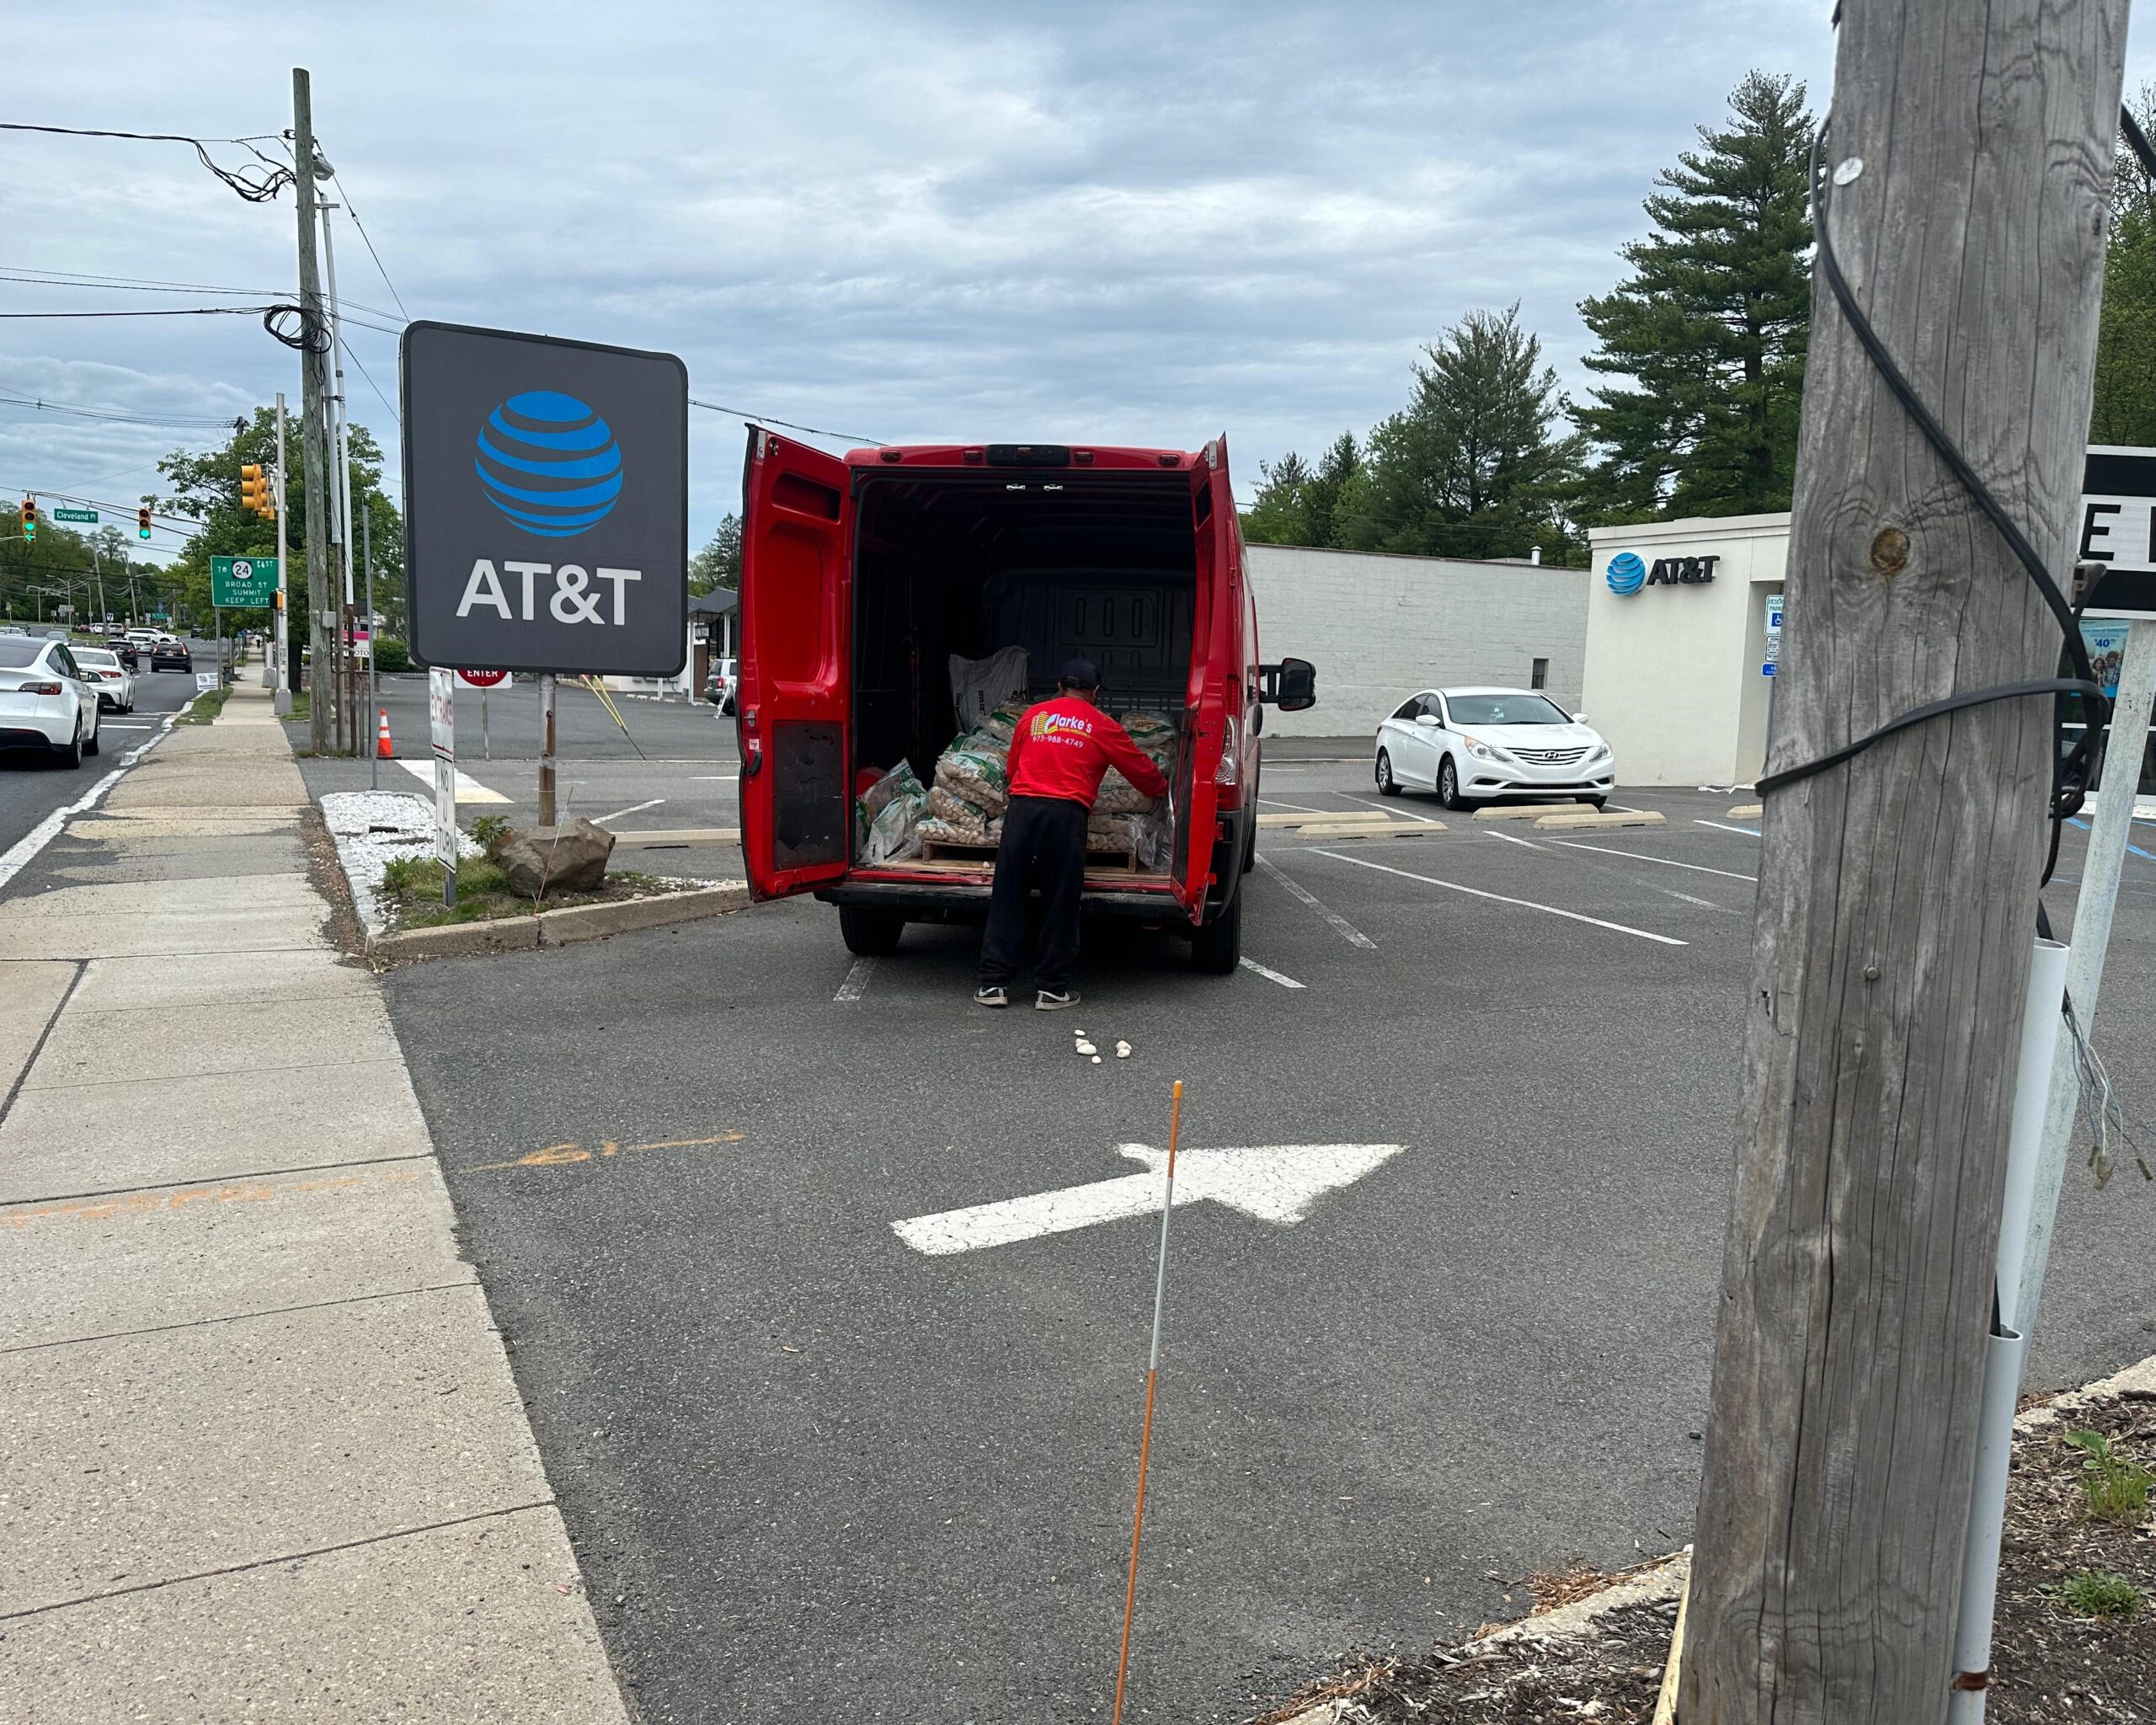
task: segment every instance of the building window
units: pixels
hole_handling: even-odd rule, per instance
[[[1532,661],[1530,681],[1530,688],[1535,690],[1542,690],[1546,687],[1549,661],[1547,658],[1534,658]]]

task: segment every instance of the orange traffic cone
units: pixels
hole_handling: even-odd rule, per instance
[[[380,713],[377,742],[377,756],[381,759],[394,759],[394,755],[386,708],[382,708]]]

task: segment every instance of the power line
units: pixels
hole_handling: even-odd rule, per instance
[[[690,397],[690,405],[752,424],[770,425],[807,434],[846,442],[878,447],[889,447],[882,440],[800,425],[764,414],[746,412]]]
[[[333,170],[333,177],[344,197],[344,208],[366,247],[379,274],[395,300],[404,321],[410,322],[410,315],[393,283],[389,277],[376,248],[351,203],[348,189],[339,174]]]
[[[152,279],[100,275],[55,270],[40,270],[27,266],[0,266],[0,281],[17,284],[86,287],[109,291],[186,291],[239,297],[273,296],[288,290],[266,287],[237,288],[197,283],[163,281]],[[341,301],[342,306],[369,315],[398,322],[408,321],[408,317],[351,301]]]
[[[201,315],[242,315],[259,314],[276,310],[275,307],[261,305],[166,308],[130,311],[94,310],[76,310],[36,312],[0,312],[0,319],[18,320],[137,318]]]
[[[344,351],[387,410],[401,430],[402,425],[401,416],[374,380],[350,344],[345,344]]]
[[[88,407],[80,404],[0,394],[0,403],[24,407],[96,421],[174,428],[221,427],[233,425],[237,417],[212,418],[203,416],[158,416],[135,414],[119,410]]]
[[[253,135],[250,137],[205,140],[187,135],[145,134],[130,131],[68,127],[18,122],[0,122],[0,129],[61,136],[186,143],[194,148],[203,167],[247,201],[260,203],[273,200],[283,187],[295,183],[294,172],[254,147],[254,141],[272,139],[275,134]],[[267,171],[243,168],[236,171],[222,168],[209,155],[208,142],[233,144],[248,150]]]

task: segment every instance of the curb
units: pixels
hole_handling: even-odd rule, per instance
[[[398,963],[559,947],[631,932],[700,920],[740,909],[750,902],[745,881],[686,892],[540,912],[536,915],[418,929],[396,934],[367,937],[366,949],[368,959],[382,963]]]
[[[1553,815],[1576,814],[1591,814],[1595,812],[1588,804],[1575,800],[1568,803],[1545,803],[1484,806],[1477,809],[1473,817],[1477,822],[1526,820],[1541,820]]]
[[[1764,807],[1763,804],[1754,803],[1733,806],[1726,811],[1728,819],[1758,819],[1763,817]]]
[[[1281,836],[1301,839],[1348,840],[1351,839],[1417,837],[1447,830],[1444,823],[1433,820],[1425,821],[1397,821],[1387,823],[1312,824],[1286,830]]]
[[[1534,823],[1538,829],[1554,830],[1598,829],[1659,826],[1666,824],[1664,815],[1658,811],[1561,813],[1543,816]]]

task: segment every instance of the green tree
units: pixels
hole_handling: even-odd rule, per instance
[[[1587,478],[1585,510],[1598,521],[1644,520],[1663,515],[1723,515],[1783,510],[1790,506],[1808,327],[1811,230],[1806,200],[1808,153],[1815,128],[1801,83],[1753,71],[1731,94],[1729,120],[1721,128],[1700,127],[1700,150],[1684,152],[1644,205],[1656,231],[1621,249],[1632,275],[1606,296],[1583,300],[1579,310],[1600,345],[1584,364],[1614,381],[1571,412],[1600,456]]]
[[[200,523],[168,570],[193,618],[206,621],[211,614],[210,558],[214,556],[275,557],[277,523],[243,507],[238,500],[239,470],[243,464],[274,465],[276,449],[275,410],[258,406],[250,420],[213,450],[175,451],[157,463],[168,490],[164,499],[145,498],[163,513],[186,517]],[[403,610],[403,547],[401,515],[380,489],[383,454],[366,426],[352,424],[348,433],[355,515],[353,558],[355,602],[365,588],[362,526],[371,539],[376,603],[396,623]],[[296,426],[288,423],[286,492],[288,601],[293,617],[304,618],[307,608],[305,481]],[[225,628],[270,626],[271,613],[263,607],[227,612]]]
[[[2107,245],[2106,271],[2099,329],[2090,442],[2137,446],[2156,446],[2156,185],[2131,152],[2121,149],[2116,166],[2112,226]],[[2145,133],[2156,125],[2156,85],[2145,85],[2132,106]]]
[[[1373,429],[1364,459],[1343,476],[1336,509],[1335,541],[1362,549],[1470,558],[1522,556],[1538,544],[1556,561],[1572,540],[1560,501],[1575,464],[1574,445],[1561,431],[1556,372],[1542,362],[1539,338],[1519,326],[1517,303],[1501,312],[1473,310],[1425,350],[1411,403]]]
[[[725,514],[710,541],[690,559],[688,586],[691,594],[698,597],[719,588],[739,591],[743,526],[741,515],[731,512]]]
[[[1292,450],[1276,461],[1260,463],[1261,482],[1251,506],[1240,516],[1246,540],[1251,542],[1304,545],[1315,544],[1305,492],[1314,477],[1308,463]]]

